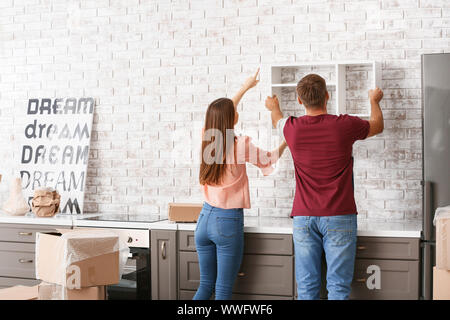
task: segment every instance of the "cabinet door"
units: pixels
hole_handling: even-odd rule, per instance
[[[0,276],[7,277],[13,277],[35,279],[35,245],[30,243],[0,242]]]
[[[253,255],[248,254],[244,255],[241,267],[233,289],[233,293],[257,295],[276,295],[293,297],[293,292],[294,281],[293,274],[293,256]],[[180,284],[180,290],[197,290],[199,285],[200,277],[198,262],[198,257],[196,252],[179,252],[180,262],[179,266]]]
[[[197,252],[179,252],[179,288],[186,290],[195,290],[199,287],[200,281],[200,275],[198,259]]]
[[[173,300],[177,299],[177,265],[176,242],[176,231],[170,230],[171,231],[163,230],[151,230],[151,272],[152,300]]]
[[[354,277],[352,285],[352,291],[350,295],[350,299],[390,300],[394,300],[399,299],[404,300],[408,299],[415,300],[419,299],[419,261],[389,260],[363,259],[356,259]],[[379,267],[380,271],[380,288],[373,287],[374,282],[375,272],[369,269],[369,266]],[[371,288],[367,285],[372,284]]]
[[[249,254],[245,255],[233,291],[234,293],[251,294],[259,294],[276,295],[293,296],[294,281],[293,272],[293,256],[256,255]]]

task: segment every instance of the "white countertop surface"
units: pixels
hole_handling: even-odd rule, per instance
[[[52,217],[37,217],[34,213],[30,212],[25,215],[21,216],[12,216],[7,214],[0,210],[0,223],[23,224],[51,225],[56,226],[73,226],[73,215],[66,215],[58,214]]]
[[[393,237],[416,238],[421,238],[422,223],[420,221],[416,222],[386,221],[376,220],[358,219],[358,223],[357,236],[384,237]],[[244,222],[244,232],[251,233],[269,233],[292,234],[293,219],[286,217],[287,218],[267,217],[245,217]],[[168,221],[160,221],[158,229],[165,229],[165,226],[172,229],[175,224],[178,230],[194,231],[197,223],[175,223]]]
[[[125,229],[148,229],[179,230],[194,231],[197,223],[176,223],[166,220],[154,222],[128,221],[124,222],[117,221],[83,220],[79,215],[68,215],[58,214],[50,218],[45,218],[37,217],[31,212],[24,216],[10,216],[0,211],[0,223],[30,224],[62,226],[85,227],[124,228]],[[376,220],[358,219],[358,236],[421,238],[422,223],[419,221],[415,222],[389,221]],[[244,231],[250,233],[269,233],[292,234],[292,227],[293,219],[286,217],[245,217],[244,222]],[[102,214],[84,214],[83,217],[99,216]]]

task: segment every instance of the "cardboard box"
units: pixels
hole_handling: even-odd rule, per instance
[[[169,203],[169,212],[168,216],[170,221],[179,222],[196,222],[204,204],[197,204],[175,203]]]
[[[437,269],[450,270],[450,217],[442,216],[436,219],[436,265]]]
[[[39,300],[106,300],[106,291],[105,286],[99,286],[77,289],[69,289],[60,285],[50,283],[42,282],[38,287],[38,296]]]
[[[36,242],[36,278],[47,282],[61,285],[71,289],[89,287],[119,283],[120,278],[119,271],[119,237],[116,233],[106,230],[77,230],[64,233],[37,233]]]
[[[450,300],[450,272],[449,270],[445,270],[439,269],[435,266],[434,268],[433,266],[433,300]]]
[[[0,289],[0,300],[34,300],[38,299],[38,286],[31,286],[33,287],[17,285],[19,286],[17,286],[12,287],[8,288]]]

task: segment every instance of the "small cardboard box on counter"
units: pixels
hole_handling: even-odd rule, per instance
[[[179,222],[196,222],[204,204],[198,204],[176,203],[169,203],[169,211],[168,216],[170,221]]]
[[[444,270],[450,270],[450,206],[442,207],[437,209],[435,214],[434,223],[436,227],[436,268]]]
[[[106,230],[87,230],[77,230],[63,233],[37,233],[36,242],[36,278],[49,283],[58,284],[70,289],[77,288],[92,287],[112,284],[116,284],[120,281],[119,241],[119,237],[116,233]]]
[[[37,300],[38,298],[38,285],[32,286],[24,286],[19,285],[11,287],[8,288],[0,289],[0,300]]]
[[[105,300],[106,294],[105,286],[100,286],[90,287],[78,289],[69,289],[60,285],[46,282],[42,282],[38,287],[38,296],[39,300]]]
[[[433,300],[450,300],[450,271],[448,270],[439,269],[435,266],[434,268],[433,266]]]

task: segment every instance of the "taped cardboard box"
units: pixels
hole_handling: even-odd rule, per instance
[[[118,234],[112,231],[106,230],[77,230],[64,233],[37,233],[36,242],[36,278],[47,282],[61,285],[71,289],[113,284],[117,284],[119,282],[129,251],[128,247],[120,242]]]
[[[176,203],[169,203],[169,212],[168,216],[170,221],[179,222],[196,222],[204,204],[198,204]]]
[[[446,206],[437,209],[435,213],[434,222],[436,229],[436,269],[450,270],[450,206]]]
[[[0,289],[0,300],[37,300],[38,298],[38,286],[31,286],[33,287],[17,285],[19,286],[8,287],[10,288],[8,288]]]
[[[106,300],[106,293],[105,286],[100,286],[90,287],[78,289],[69,289],[60,285],[46,282],[42,282],[38,287],[38,296],[39,300]]]
[[[433,269],[433,300],[450,300],[450,271],[448,270],[439,269],[435,266]]]

